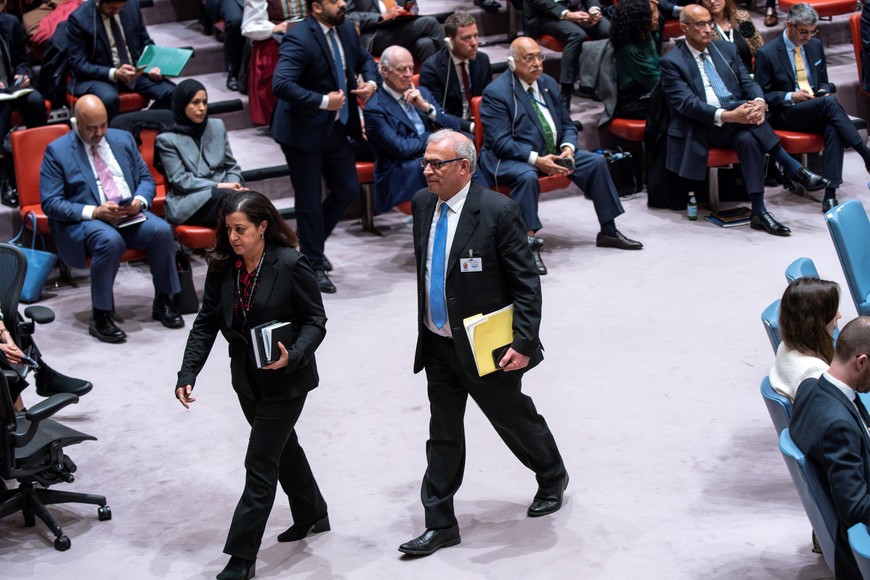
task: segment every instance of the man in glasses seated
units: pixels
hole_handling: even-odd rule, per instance
[[[559,86],[553,78],[543,73],[543,55],[537,43],[529,37],[519,37],[511,45],[508,63],[510,70],[491,83],[484,91],[480,115],[484,130],[484,147],[480,155],[481,170],[489,184],[511,187],[511,200],[518,204],[528,235],[528,243],[536,259],[536,263],[540,276],[548,273],[539,252],[545,241],[535,235],[543,226],[538,216],[539,177],[546,175],[565,175],[592,199],[601,229],[597,236],[596,245],[627,250],[642,249],[642,243],[627,238],[616,229],[615,219],[624,212],[604,157],[578,148],[576,129],[559,97]]]
[[[764,200],[765,153],[782,165],[787,176],[811,192],[828,187],[828,180],[809,171],[786,153],[772,128],[765,120],[766,105],[762,90],[746,70],[733,43],[713,39],[713,23],[710,13],[700,5],[689,5],[680,14],[681,29],[687,38],[660,59],[661,82],[671,108],[667,139],[666,168],[686,179],[703,181],[706,177],[708,152],[711,147],[735,149],[751,203],[750,227],[778,236],[790,236],[790,229],[780,223],[767,211]]]
[[[429,135],[439,128],[459,129],[459,119],[447,114],[426,88],[414,86],[412,81],[414,61],[410,52],[401,46],[395,45],[386,48],[380,57],[379,68],[384,82],[366,105],[363,112],[365,122],[366,136],[375,153],[376,161],[374,179],[375,209],[380,214],[400,203],[411,200],[415,192],[427,186],[420,160],[423,156]]]
[[[823,176],[831,182],[825,190],[822,206],[823,213],[837,205],[836,188],[842,181],[844,147],[854,148],[862,158],[866,168],[870,173],[870,152],[842,106],[833,95],[834,87],[829,84],[823,43],[815,37],[818,32],[818,14],[808,3],[793,5],[788,12],[786,29],[776,39],[765,45],[756,54],[755,80],[760,85],[770,109],[769,123],[776,129],[823,134],[825,141],[824,167]]]

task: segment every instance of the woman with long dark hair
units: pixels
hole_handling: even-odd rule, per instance
[[[829,368],[834,353],[833,333],[841,316],[839,310],[839,286],[833,282],[816,278],[798,278],[788,285],[781,300],[779,324],[782,341],[777,351],[775,363],[769,374],[771,385],[776,391],[794,400],[798,387],[802,381],[808,378],[817,378]]]
[[[614,8],[611,20],[610,37],[615,53],[617,82],[617,102],[614,117],[634,119],[646,119],[649,94],[660,78],[658,41],[657,43],[659,13],[657,0],[621,0]]]
[[[310,533],[330,530],[326,506],[294,428],[309,392],[319,384],[314,354],[325,335],[326,318],[316,277],[298,248],[298,239],[268,199],[260,193],[249,191],[230,194],[223,202],[218,217],[216,244],[207,257],[208,267],[201,309],[191,329],[174,393],[186,409],[194,400],[192,389],[220,330],[229,345],[231,381],[251,430],[245,459],[246,485],[234,513],[224,550],[232,558],[217,578],[225,580],[252,578],[257,555],[279,483],[288,498],[294,525],[277,537],[279,542],[300,540]],[[280,358],[258,369],[251,340],[251,329],[270,321],[290,322],[292,335],[286,344],[279,341]]]

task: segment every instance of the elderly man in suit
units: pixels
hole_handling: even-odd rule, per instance
[[[866,169],[870,172],[870,152],[842,106],[831,93],[833,88],[829,85],[823,43],[814,37],[818,30],[818,13],[806,3],[790,6],[786,28],[781,35],[765,45],[756,53],[755,80],[760,86],[770,107],[768,121],[774,128],[823,134],[825,139],[824,169],[823,176],[831,182],[825,191],[822,207],[823,213],[837,205],[836,190],[842,179],[844,147],[852,147],[863,158]]]
[[[539,333],[541,313],[541,288],[518,209],[510,199],[474,183],[475,147],[463,134],[443,129],[430,136],[423,160],[428,187],[417,192],[413,200],[413,235],[418,281],[418,338],[414,371],[426,370],[431,414],[426,452],[428,465],[423,481],[421,497],[425,512],[426,532],[398,548],[403,553],[421,556],[461,542],[452,500],[462,481],[465,459],[464,414],[469,394],[516,457],[537,476],[538,490],[526,514],[533,518],[560,510],[569,478],[552,433],[530,397],[522,393],[522,375],[543,359]],[[513,341],[498,361],[499,371],[479,376],[463,323],[464,319],[476,314],[493,312],[513,304]]]
[[[374,177],[374,189],[377,212],[385,212],[394,206],[411,199],[413,193],[425,186],[426,182],[419,162],[423,155],[429,135],[438,127],[459,130],[459,123],[457,119],[446,114],[441,106],[436,104],[432,94],[425,87],[414,87],[412,81],[414,64],[411,54],[401,46],[391,46],[384,51],[379,62],[379,69],[384,81],[363,111],[368,141],[375,151],[376,162]]]
[[[705,178],[709,147],[736,149],[751,205],[751,227],[778,236],[790,236],[790,229],[775,220],[765,207],[764,194],[765,153],[780,163],[789,177],[811,192],[828,187],[829,181],[803,167],[785,152],[772,128],[765,120],[766,105],[762,90],[747,72],[732,42],[713,40],[713,21],[708,10],[698,5],[689,5],[680,14],[681,29],[687,38],[661,58],[662,84],[671,108],[666,157],[667,169],[687,179],[700,181]]]
[[[528,243],[534,252],[540,274],[547,273],[538,251],[545,241],[534,234],[543,226],[538,216],[539,175],[566,175],[592,199],[601,228],[596,240],[596,246],[629,250],[642,249],[642,244],[626,237],[616,229],[615,220],[624,211],[603,156],[579,149],[577,145],[577,132],[566,107],[558,99],[558,88],[553,78],[543,73],[543,54],[535,41],[528,37],[520,37],[511,44],[509,63],[511,71],[501,76],[488,86],[483,95],[481,111],[485,139],[481,159],[483,174],[490,183],[512,187],[511,197],[517,204],[528,234]]]
[[[345,21],[346,5],[345,0],[307,0],[309,17],[286,33],[280,46],[280,55],[273,79],[273,91],[278,100],[272,118],[271,131],[274,138],[281,146],[287,160],[295,195],[298,233],[302,250],[315,272],[322,292],[334,293],[337,289],[326,273],[332,267],[324,255],[325,241],[359,191],[354,154],[347,137],[362,141],[362,134],[357,98],[366,103],[374,93],[381,78],[370,55],[362,50],[353,26]],[[322,194],[321,178],[330,190],[324,200]],[[364,83],[357,84],[357,75],[363,75]]]
[[[114,323],[113,285],[122,256],[128,248],[147,251],[156,294],[152,308],[152,318],[171,328],[181,328],[185,322],[172,305],[172,297],[181,290],[175,260],[175,242],[172,230],[166,222],[148,211],[154,199],[155,184],[131,134],[120,130],[108,129],[107,112],[97,96],[87,95],[78,100],[75,109],[76,129],[49,144],[42,163],[40,186],[42,207],[48,218],[61,260],[72,267],[86,268],[90,259],[92,314],[88,332],[102,342],[114,343],[124,341],[127,335]]]
[[[146,46],[153,43],[143,22],[138,0],[88,0],[69,15],[67,28],[69,57],[72,74],[70,92],[74,95],[95,94],[104,102],[110,120],[119,113],[119,92],[137,92],[154,101],[151,108],[168,108],[175,85],[164,78],[157,67],[144,71],[137,69],[136,64]]]
[[[443,46],[443,28],[433,16],[418,16],[418,8],[414,0],[349,0],[347,4],[348,17],[354,24],[360,36],[359,41],[373,56],[379,56],[388,47],[394,45],[402,46],[411,52],[416,62],[421,63]]]
[[[463,132],[474,135],[474,120],[471,116],[470,103],[472,98],[483,94],[484,90],[492,80],[492,72],[489,59],[485,52],[479,51],[478,30],[474,17],[467,13],[458,11],[450,15],[445,21],[444,25],[446,46],[428,58],[422,65],[420,72],[420,85],[427,88],[445,111],[457,119]]]
[[[857,394],[870,392],[870,317],[858,317],[847,324],[839,334],[834,357],[829,370],[819,378],[805,380],[798,389],[789,430],[792,439],[808,458],[820,466],[820,479],[826,484],[839,520],[835,538],[835,565],[837,578],[862,579],[847,537],[847,529],[856,524],[870,522],[870,437],[868,433],[870,417],[861,399]]]
[[[523,0],[523,12],[526,32],[534,37],[539,37],[543,34],[551,35],[564,44],[562,55],[560,72],[561,98],[566,108],[570,108],[570,102],[574,82],[577,76],[582,45],[589,38],[600,39],[609,37],[610,21],[603,16],[601,3],[597,0]]]

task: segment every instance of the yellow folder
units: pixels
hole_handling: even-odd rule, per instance
[[[479,375],[482,376],[499,370],[493,357],[493,352],[513,342],[513,330],[512,326],[513,306],[509,305],[503,308],[488,314],[478,314],[464,319],[463,324],[465,328]]]

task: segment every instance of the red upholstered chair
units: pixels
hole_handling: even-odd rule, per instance
[[[672,18],[667,18],[664,23],[662,35],[663,40],[667,40],[683,36],[683,33],[681,29],[679,20]]]
[[[563,52],[564,48],[564,44],[553,36],[546,34],[541,34],[537,40],[539,45],[555,52]]]
[[[120,99],[119,108],[119,113],[124,113],[142,110],[148,106],[149,100],[141,94],[132,92],[123,92],[118,94]],[[66,98],[67,104],[72,112],[79,97],[67,93]],[[67,87],[71,82],[71,77],[67,74]]]
[[[379,236],[384,235],[374,225],[374,190],[373,188],[375,163],[368,161],[357,161],[355,165],[361,192],[362,220],[363,229]]]
[[[483,147],[484,143],[484,130],[480,114],[480,108],[482,97],[473,97],[471,101],[471,107],[472,115],[475,120],[475,128],[474,135],[476,148],[479,154]],[[554,175],[552,176],[540,176],[538,179],[541,194],[542,193],[563,189],[569,187],[571,183],[570,179],[565,176]],[[511,191],[510,187],[495,185],[492,189],[505,195],[509,196]]]
[[[641,120],[618,118],[613,118],[608,125],[608,130],[618,137],[630,142],[639,143],[643,142],[645,126],[645,120]]]
[[[824,150],[824,140],[823,136],[819,134],[798,132],[794,131],[776,130],[775,133],[779,138],[784,150],[791,155],[805,155],[809,153],[818,153]]]
[[[24,126],[24,118],[20,111],[13,110],[10,117],[10,127],[20,126]],[[47,115],[50,115],[51,111],[51,103],[49,100],[45,100],[45,104]]]
[[[164,174],[155,167],[155,142],[158,131],[154,129],[146,129],[142,128],[139,135],[141,142],[139,150],[156,184],[156,192],[151,211],[156,215],[164,217],[167,184]],[[196,249],[204,249],[213,247],[215,242],[215,230],[209,227],[192,225],[173,225],[173,230],[177,241],[187,248]]]
[[[783,12],[787,12],[793,5],[801,3],[808,3],[814,8],[821,18],[831,19],[832,16],[850,14],[855,12],[856,4],[855,0],[779,0],[779,9]]]
[[[739,163],[736,151],[731,149],[717,148],[710,148],[708,151],[708,157],[707,162],[709,183],[708,198],[708,205],[711,210],[715,211],[719,209],[719,191],[718,168],[730,166]]]
[[[863,75],[861,54],[863,46],[861,35],[861,12],[850,15],[849,23],[852,41],[856,60],[856,64],[858,72],[858,88],[861,95],[870,96],[870,92],[865,91],[862,87],[862,81]]]

